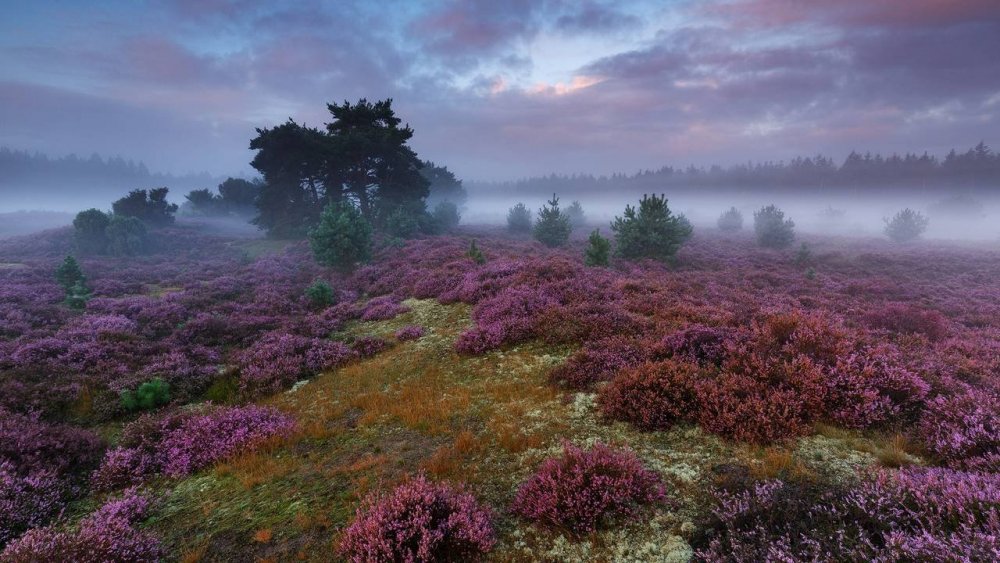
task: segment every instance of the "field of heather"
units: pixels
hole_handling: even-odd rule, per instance
[[[369,264],[348,275],[317,265],[307,243],[218,236],[182,224],[155,232],[155,252],[135,258],[81,257],[78,262],[93,292],[81,311],[66,306],[54,272],[72,248],[70,228],[0,241],[0,562],[21,562],[52,549],[86,559],[97,544],[133,561],[384,560],[402,543],[423,559],[630,561],[997,560],[1000,554],[1000,252],[994,244],[920,242],[902,246],[878,239],[805,237],[810,252],[763,250],[747,235],[700,229],[670,263],[613,260],[609,267],[586,267],[581,232],[560,250],[486,227],[380,246]],[[308,290],[324,279],[333,293],[319,297]],[[485,260],[469,258],[472,239]]]

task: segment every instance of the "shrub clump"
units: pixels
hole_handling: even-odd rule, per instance
[[[572,228],[576,228],[582,226],[586,223],[586,217],[580,201],[573,201],[566,209],[564,213],[569,221]]]
[[[265,334],[256,341],[252,346],[236,355],[236,360],[240,370],[240,387],[247,395],[258,395],[276,392],[311,374],[342,365],[354,358],[355,354],[343,343],[323,339],[303,337],[278,331]]]
[[[127,411],[131,412],[139,410],[149,410],[169,403],[171,399],[169,383],[160,378],[155,378],[141,384],[134,390],[123,390],[120,394],[120,401],[123,408]]]
[[[419,339],[424,336],[426,332],[423,326],[416,325],[409,325],[399,329],[394,333],[394,337],[399,341],[406,341]]]
[[[339,545],[339,553],[350,561],[358,563],[373,561],[459,561],[476,559],[491,550],[495,543],[492,510],[479,504],[472,495],[444,484],[432,483],[421,475],[395,488],[389,495],[372,494],[365,499],[357,511],[355,519],[345,531]]]
[[[754,228],[757,241],[760,246],[771,248],[784,248],[790,245],[795,238],[794,229],[794,222],[790,219],[785,219],[784,213],[773,204],[762,208],[754,213]]]
[[[111,218],[106,230],[108,242],[107,250],[111,255],[120,257],[125,256],[134,256],[142,254],[147,251],[149,245],[147,228],[140,218],[125,215],[115,214]]]
[[[665,430],[682,420],[689,420],[697,411],[697,395],[696,391],[700,368],[694,364],[666,360],[657,362],[648,362],[621,372],[606,386],[599,391],[598,402],[604,416],[609,419],[629,422],[642,430]]]
[[[330,203],[323,211],[316,226],[308,232],[311,249],[316,260],[319,264],[350,272],[358,263],[366,262],[370,258],[372,242],[372,228],[355,206],[348,203]]]
[[[925,232],[928,227],[930,222],[929,218],[918,212],[908,208],[900,211],[890,219],[888,218],[883,219],[885,224],[884,233],[893,241],[899,243],[912,241],[917,239]]]
[[[927,402],[919,424],[918,433],[927,450],[950,467],[988,471],[1000,471],[1000,398],[987,391],[971,389],[955,395],[937,397]]]
[[[328,282],[324,280],[315,280],[312,284],[307,287],[304,292],[304,296],[309,303],[314,307],[319,308],[325,308],[335,304],[337,300],[335,292]]]
[[[743,214],[735,207],[731,207],[730,209],[722,213],[718,219],[717,224],[719,229],[723,231],[730,232],[740,231],[743,227]]]
[[[102,254],[106,252],[108,244],[107,228],[110,223],[109,215],[95,208],[92,208],[78,213],[73,220],[74,234],[74,242],[78,251],[84,254]]]
[[[532,213],[524,204],[519,202],[508,211],[507,220],[507,227],[510,232],[515,233],[527,233],[531,231],[532,227]]]
[[[81,521],[76,531],[64,531],[53,528],[39,528],[31,530],[9,545],[0,555],[0,562],[9,563],[44,561],[71,561],[75,563],[103,563],[111,561],[125,563],[142,563],[161,560],[164,554],[157,539],[150,534],[133,526],[148,515],[150,504],[149,499],[130,490],[121,498],[109,501],[92,514]]]
[[[640,201],[638,210],[628,204],[622,217],[616,217],[611,227],[615,234],[616,246],[616,253],[624,258],[632,260],[646,258],[664,261],[671,259],[692,234],[692,226],[683,215],[674,215],[667,204],[667,199],[662,195],[658,196],[645,194]]]
[[[554,193],[552,198],[539,211],[534,228],[534,238],[546,246],[551,247],[559,247],[566,244],[572,229],[569,218],[559,208],[559,201]]]
[[[454,231],[459,225],[461,218],[457,205],[450,201],[442,201],[436,205],[431,213],[431,218],[435,232],[446,233]]]
[[[531,521],[565,531],[577,536],[591,532],[612,520],[637,518],[644,507],[663,502],[665,498],[664,488],[658,475],[644,467],[640,459],[630,450],[613,448],[598,442],[588,450],[583,450],[567,442],[564,446],[563,458],[551,458],[543,462],[534,475],[520,486],[512,507],[514,512]]]

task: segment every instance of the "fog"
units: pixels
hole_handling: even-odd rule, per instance
[[[753,212],[766,205],[775,204],[795,223],[796,230],[803,233],[866,237],[883,237],[884,218],[890,218],[899,211],[907,207],[925,214],[931,220],[923,239],[1000,241],[1000,198],[960,193],[952,194],[906,193],[895,190],[890,194],[872,194],[857,196],[844,193],[829,195],[796,195],[781,191],[727,189],[715,194],[672,193],[664,191],[672,212],[684,214],[696,228],[716,228],[716,221],[721,213],[734,206],[743,214],[745,230],[753,228]],[[504,224],[509,207],[522,201],[535,213],[551,196],[522,197],[479,192],[470,196],[464,208],[463,223]],[[606,235],[613,217],[622,214],[626,204],[637,206],[642,194],[585,194],[578,197],[560,195],[560,207],[566,207],[574,200],[581,201],[588,225],[602,228]],[[951,209],[955,202],[962,204],[960,209]]]

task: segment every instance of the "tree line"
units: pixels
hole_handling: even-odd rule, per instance
[[[542,176],[507,182],[469,184],[473,191],[500,191],[517,194],[558,193],[598,193],[610,190],[639,193],[667,188],[730,187],[842,188],[967,186],[1000,189],[1000,155],[983,142],[963,152],[952,150],[942,158],[926,154],[894,154],[886,156],[876,153],[851,152],[840,165],[828,156],[797,157],[789,161],[750,162],[726,167],[715,165],[707,167],[689,166],[685,168],[666,166],[656,170],[646,170],[633,174],[617,174],[602,176],[583,174]]]

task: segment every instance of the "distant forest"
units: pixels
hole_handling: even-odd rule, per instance
[[[64,196],[75,199],[81,196],[82,190],[89,199],[116,199],[131,189],[165,186],[170,188],[172,193],[179,195],[190,189],[213,187],[223,180],[205,173],[180,176],[150,172],[144,164],[118,157],[103,157],[95,154],[85,159],[74,154],[62,157],[51,157],[42,153],[14,150],[0,146],[0,204],[5,200],[21,200],[32,197]]]
[[[963,153],[952,149],[943,159],[925,153],[884,156],[879,154],[851,152],[840,166],[827,156],[799,157],[788,161],[751,163],[723,166],[677,168],[666,166],[657,170],[646,170],[631,175],[621,174],[598,176],[582,174],[542,176],[507,182],[466,182],[470,194],[494,191],[524,195],[557,193],[568,195],[617,191],[633,193],[652,192],[667,188],[678,190],[706,188],[720,189],[744,187],[822,190],[826,188],[896,188],[917,190],[950,187],[962,187],[970,190],[1000,193],[1000,155],[982,142]]]

